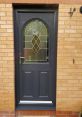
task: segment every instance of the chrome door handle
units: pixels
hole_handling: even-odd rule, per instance
[[[20,59],[24,59],[26,57],[22,57],[21,55]]]
[[[20,65],[22,63],[22,59],[26,58],[21,56],[19,61]]]

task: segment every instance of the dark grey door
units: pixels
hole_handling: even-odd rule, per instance
[[[31,109],[34,107],[38,108],[39,109],[47,108],[51,108],[55,107],[56,101],[56,25],[57,21],[56,20],[57,18],[56,11],[52,10],[40,10],[16,9],[15,14],[15,38],[15,49],[16,69],[16,96],[17,106],[21,107],[22,108],[27,108]]]

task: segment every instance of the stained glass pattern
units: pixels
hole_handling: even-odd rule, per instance
[[[48,59],[48,31],[47,26],[43,23],[44,22],[37,19],[36,19],[34,20],[33,20],[26,24],[25,28],[24,29],[24,55],[25,61],[24,59],[25,64],[27,62],[44,62],[46,61],[47,63]]]

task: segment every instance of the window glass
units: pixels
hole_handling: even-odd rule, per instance
[[[26,26],[24,28],[24,60],[25,64],[27,62],[47,62],[48,60],[48,32],[47,27],[44,23],[43,21],[36,19],[34,20],[33,20],[26,24]]]

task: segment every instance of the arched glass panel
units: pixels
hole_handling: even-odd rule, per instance
[[[47,27],[44,23],[44,22],[37,19],[35,19],[31,21],[26,24],[24,28],[24,61],[25,63],[27,62],[31,62],[29,61],[34,62],[47,62],[48,60],[48,31]]]

